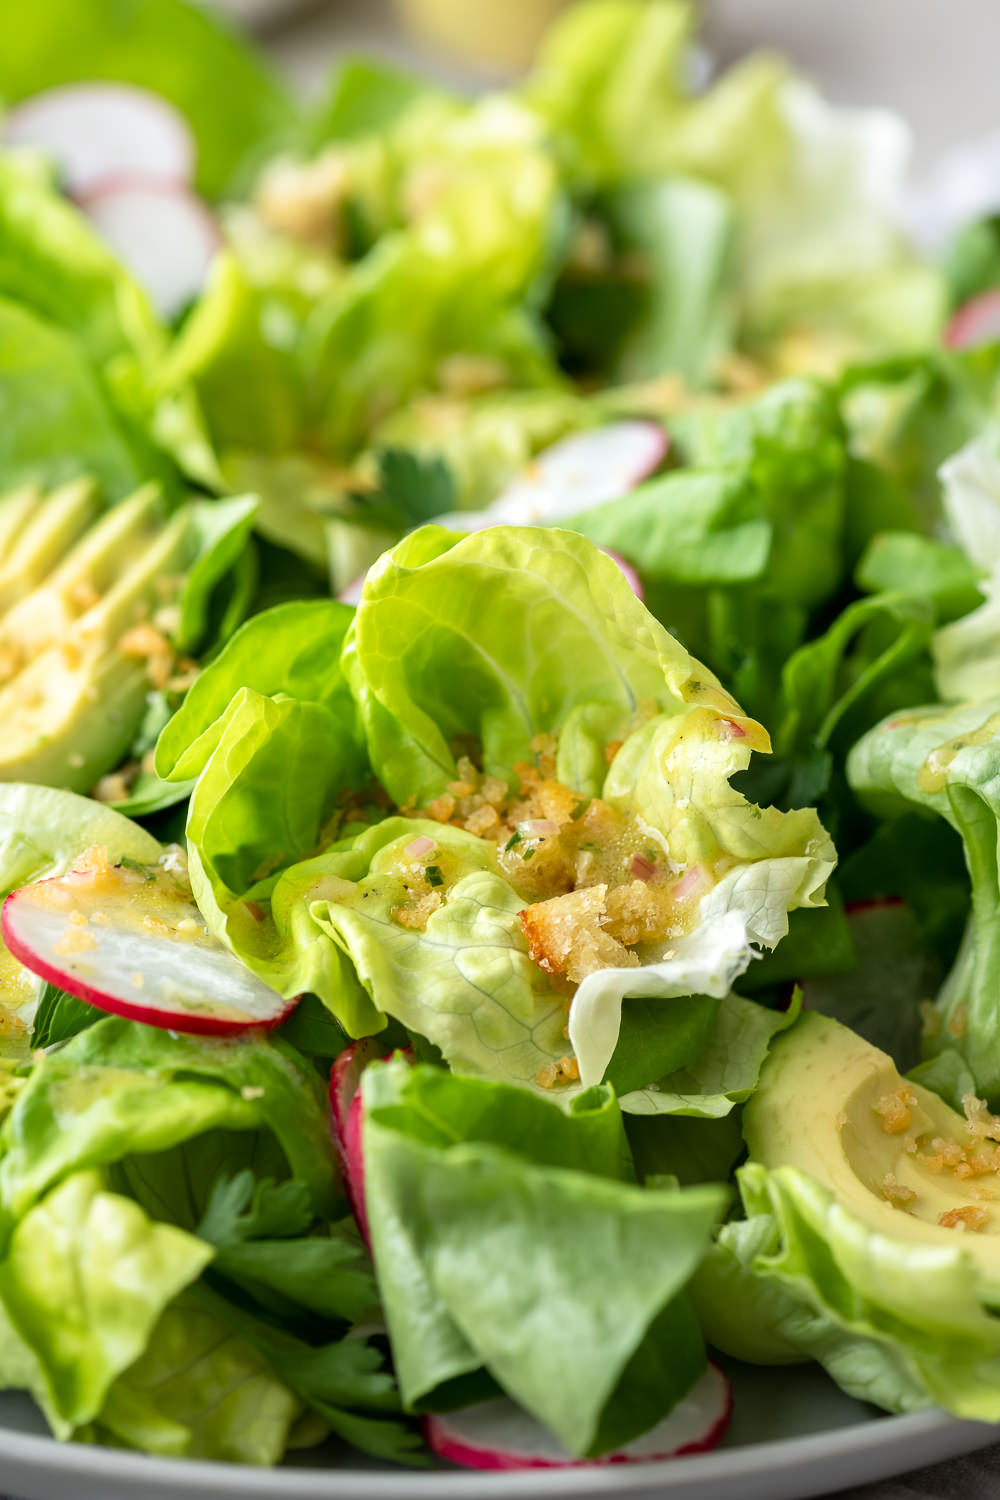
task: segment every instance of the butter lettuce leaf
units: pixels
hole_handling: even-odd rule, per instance
[[[176,1294],[198,1277],[213,1256],[210,1247],[171,1225],[153,1224],[138,1205],[105,1190],[96,1171],[83,1171],[69,1176],[30,1209],[13,1232],[0,1265],[0,1300],[18,1338],[35,1359],[38,1377],[32,1388],[57,1436],[65,1438],[98,1417],[112,1382],[143,1353],[157,1319]]]
[[[343,641],[354,615],[350,607],[331,600],[303,600],[277,606],[244,623],[192,685],[181,707],[160,735],[155,753],[159,775],[181,781],[201,774],[224,732],[226,711],[240,689],[249,688],[262,695],[282,694],[292,699],[324,704],[339,715],[351,712],[350,692],[335,667]]]
[[[785,814],[751,806],[728,783],[767,742],[764,733],[636,599],[617,567],[582,537],[556,530],[497,528],[460,540],[442,528],[426,527],[407,538],[373,570],[342,655],[375,776],[394,803],[431,802],[458,775],[451,745],[466,736],[481,744],[485,771],[508,781],[540,732],[559,735],[557,778],[583,796],[600,795],[620,814],[652,827],[681,867],[726,865],[703,899],[692,931],[643,951],[641,968],[603,969],[583,980],[570,1010],[569,1033],[585,1085],[600,1082],[615,1050],[623,997],[725,996],[760,944],[772,946],[785,934],[788,909],[819,903],[833,850],[813,811]],[[308,859],[340,794],[363,781],[357,720],[341,705],[334,717],[339,667],[322,674],[318,652],[295,689],[312,698],[267,697],[242,685],[216,724],[202,728],[237,681],[254,680],[258,667],[237,639],[205,677],[203,694],[165,735],[165,751],[182,770],[204,763],[203,746],[215,745],[192,797],[188,826],[193,887],[212,928],[273,985],[287,993],[316,992],[351,1036],[378,1030],[389,1015],[439,1048],[453,1068],[528,1083],[565,1053],[566,1002],[530,957],[519,915],[526,904],[500,870],[493,842],[429,822],[423,832],[441,843],[455,880],[422,931],[393,919],[406,890],[398,863],[422,825],[371,806],[366,831],[326,824],[327,851]],[[624,740],[609,773],[604,746]],[[271,687],[266,647],[257,681]],[[289,648],[294,661],[298,629],[289,624]],[[246,626],[247,644],[267,627]]]
[[[943,625],[935,634],[932,645],[939,696],[948,700],[993,698],[1000,695],[1000,491],[1000,441],[995,430],[968,444],[941,467],[942,504],[950,531],[969,564],[982,573],[980,589],[986,601],[964,617]]]
[[[222,1320],[200,1287],[179,1296],[163,1311],[139,1357],[114,1382],[96,1419],[96,1433],[101,1439],[162,1455],[270,1465],[280,1461],[305,1406],[248,1340]]]
[[[961,836],[972,887],[972,903],[968,929],[957,959],[936,1001],[940,1021],[924,1028],[923,1046],[927,1057],[952,1050],[967,1063],[981,1093],[994,1098],[1000,1093],[1000,1025],[993,997],[1000,927],[997,868],[997,819],[1000,814],[996,774],[1000,740],[1000,701],[995,699],[954,705],[931,705],[897,713],[866,734],[851,751],[847,766],[849,781],[861,798],[883,815],[897,814],[909,802],[942,816]]]
[[[938,1404],[967,1419],[994,1421],[1000,1408],[1000,1334],[980,1274],[958,1239],[954,1248],[923,1244],[877,1232],[813,1178],[787,1165],[769,1170],[752,1160],[736,1174],[747,1217],[727,1224],[693,1281],[692,1292],[707,1337],[724,1352],[760,1363],[781,1363],[815,1357],[847,1393],[892,1411],[912,1411]]]
[[[8,1221],[20,1218],[35,1199],[71,1173],[164,1151],[215,1130],[274,1134],[290,1172],[306,1185],[317,1212],[326,1212],[337,1199],[324,1103],[314,1073],[284,1042],[257,1038],[220,1040],[175,1034],[109,1016],[41,1058],[2,1128],[3,1156],[0,1172],[0,1204]]]
[[[484,1366],[506,1391],[550,1426],[575,1453],[599,1453],[644,1429],[684,1393],[700,1370],[704,1353],[682,1289],[703,1252],[708,1234],[725,1201],[724,1188],[655,1194],[581,1169],[581,1147],[585,1138],[602,1132],[616,1152],[621,1126],[608,1109],[609,1095],[595,1092],[556,1124],[559,1109],[517,1091],[454,1077],[441,1085],[430,1070],[398,1062],[369,1069],[364,1080],[366,1172],[374,1251],[403,1398],[411,1405],[448,1381]],[[470,1106],[442,1119],[428,1090],[443,1097],[469,1094]],[[539,1133],[533,1118],[540,1110],[550,1114],[553,1130]],[[596,1303],[587,1298],[587,1288],[601,1288]]]
[[[785,1011],[775,1011],[731,993],[722,999],[704,1045],[688,1063],[656,1081],[652,1086],[623,1094],[620,1107],[631,1115],[686,1116],[707,1120],[724,1118],[754,1092],[773,1038],[794,1023],[799,1011],[799,998]]]

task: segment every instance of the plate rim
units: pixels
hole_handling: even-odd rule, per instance
[[[866,1457],[898,1455],[904,1462],[871,1472],[872,1479],[903,1472],[936,1459],[924,1446],[947,1432],[958,1440],[936,1456],[941,1459],[980,1448],[1000,1439],[1000,1425],[960,1419],[936,1407],[919,1412],[859,1421],[793,1437],[768,1440],[686,1457],[632,1465],[599,1465],[587,1468],[521,1470],[497,1472],[393,1469],[373,1471],[330,1467],[254,1468],[240,1463],[164,1457],[103,1446],[59,1442],[55,1437],[20,1432],[0,1425],[0,1462],[18,1464],[23,1472],[61,1480],[72,1478],[145,1487],[149,1495],[215,1492],[218,1496],[298,1500],[445,1500],[478,1500],[484,1496],[522,1500],[570,1495],[581,1496],[606,1492],[611,1473],[615,1494],[706,1490],[729,1479],[750,1480],[830,1458],[832,1443],[839,1458],[854,1460],[854,1467],[833,1486],[865,1478],[855,1464]]]

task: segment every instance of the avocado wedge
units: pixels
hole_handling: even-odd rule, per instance
[[[186,654],[203,642],[188,638],[185,621],[206,618],[206,597],[243,551],[254,511],[253,500],[192,501],[171,513],[157,487],[149,485],[114,507],[106,508],[94,483],[82,479],[45,495],[28,489],[0,499],[0,701],[0,781],[36,782],[86,793],[123,759],[134,741],[152,693],[178,686],[194,667]]]
[[[751,1161],[769,1169],[793,1167],[825,1187],[843,1208],[877,1232],[912,1244],[965,1249],[994,1287],[1000,1287],[1000,1121],[970,1094],[964,1098],[965,1117],[929,1090],[900,1076],[891,1058],[834,1020],[808,1011],[774,1045],[763,1070],[757,1092],[745,1107],[744,1130]]]

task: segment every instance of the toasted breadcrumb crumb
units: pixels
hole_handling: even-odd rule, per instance
[[[885,1095],[874,1104],[873,1109],[880,1116],[883,1130],[888,1134],[899,1134],[908,1129],[913,1122],[913,1107],[916,1102],[916,1097],[909,1085],[901,1084],[896,1090]]]
[[[913,1201],[916,1196],[915,1190],[908,1186],[898,1183],[893,1172],[887,1172],[884,1177],[882,1186],[884,1197],[894,1206],[898,1205],[903,1206]]]
[[[960,1232],[981,1230],[991,1217],[986,1209],[975,1205],[970,1205],[946,1211],[939,1216],[937,1222],[941,1227],[950,1228]]]
[[[966,1117],[968,1134],[974,1139],[1000,1142],[1000,1118],[990,1112],[986,1101],[971,1093],[966,1093],[962,1098],[962,1106]]]

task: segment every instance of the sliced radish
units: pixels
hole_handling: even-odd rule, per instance
[[[181,185],[123,176],[107,177],[80,198],[80,206],[92,224],[147,291],[162,317],[169,319],[178,313],[202,290],[210,264],[221,243],[217,225],[205,205]]]
[[[12,108],[3,125],[3,139],[8,146],[33,146],[55,159],[67,192],[75,196],[87,193],[99,180],[122,173],[182,185],[192,179],[196,157],[195,141],[185,117],[161,95],[139,87],[125,84],[92,82],[55,87],[35,95]]]
[[[490,524],[554,524],[629,493],[663,462],[669,447],[666,431],[658,424],[649,420],[629,419],[573,434],[548,447],[515,479],[487,509]]]
[[[361,1136],[362,1124],[360,1082],[364,1069],[381,1054],[379,1046],[374,1038],[363,1038],[347,1047],[334,1062],[330,1079],[330,1101],[335,1143],[349,1204],[365,1243],[370,1246],[370,1240],[364,1192],[364,1167]]]
[[[360,1083],[365,1068],[373,1061],[395,1055],[412,1061],[412,1051],[408,1048],[393,1054],[383,1054],[377,1037],[368,1037],[351,1043],[336,1059],[331,1070],[330,1083],[330,1103],[335,1145],[350,1206],[365,1243],[370,1248],[370,1238],[365,1199],[365,1175],[362,1143],[363,1105]]]
[[[338,592],[337,597],[338,601],[355,606],[360,604],[364,587],[367,577],[367,570]]]
[[[573,1459],[549,1430],[509,1399],[501,1397],[448,1414],[428,1416],[424,1424],[425,1439],[436,1455],[460,1466],[484,1470],[583,1467],[649,1462],[705,1451],[715,1446],[723,1436],[731,1414],[732,1396],[729,1380],[718,1366],[710,1362],[704,1374],[660,1423],[618,1451],[588,1459]]]
[[[148,871],[105,867],[101,870],[75,871],[23,887],[5,899],[0,925],[3,941],[16,959],[40,977],[102,1010],[173,1031],[221,1035],[276,1027],[294,1010],[298,999],[286,999],[263,983],[211,935],[189,897],[156,866]]]
[[[472,532],[496,525],[554,525],[629,493],[661,464],[669,449],[669,436],[659,424],[645,419],[627,419],[571,435],[545,449],[483,511],[453,511],[435,518],[435,523],[456,530]]]
[[[943,337],[945,345],[954,349],[976,348],[1000,340],[1000,286],[978,294],[969,299],[956,310],[946,328]]]

